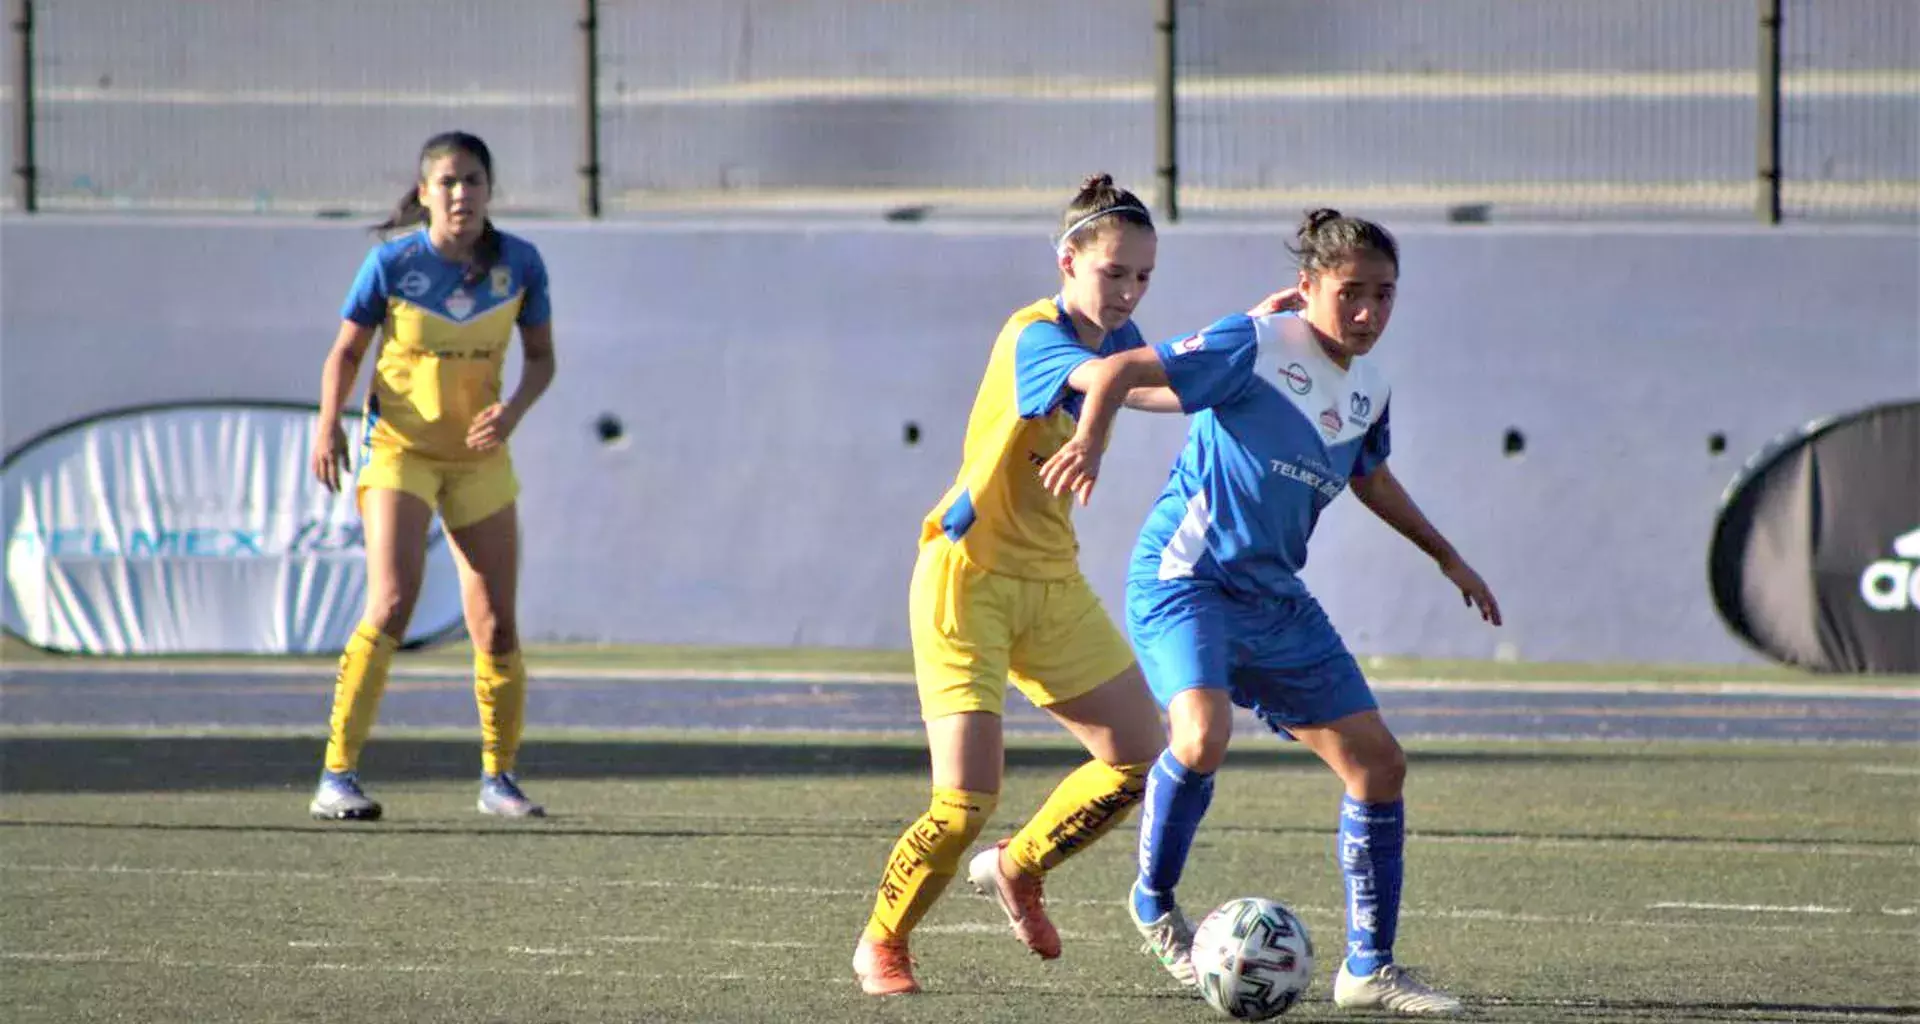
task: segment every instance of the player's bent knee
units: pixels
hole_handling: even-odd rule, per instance
[[[1176,759],[1189,770],[1206,774],[1217,773],[1224,761],[1231,737],[1230,723],[1224,728],[1215,727],[1210,722],[1176,730],[1169,745]]]
[[[1348,780],[1351,787],[1358,790],[1358,795],[1370,802],[1386,802],[1399,799],[1403,791],[1407,770],[1405,751],[1395,742],[1365,751],[1355,762],[1355,778]]]

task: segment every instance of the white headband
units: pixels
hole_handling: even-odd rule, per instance
[[[1150,219],[1150,213],[1142,206],[1135,204],[1121,204],[1100,209],[1087,215],[1075,222],[1062,233],[1056,246],[1056,254],[1065,255],[1068,248],[1068,243],[1075,233],[1102,217],[1117,213],[1134,212]]]

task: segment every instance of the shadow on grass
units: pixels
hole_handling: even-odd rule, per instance
[[[29,736],[0,738],[0,793],[104,793],[224,791],[311,785],[319,770],[324,743],[310,737]],[[914,740],[768,738],[765,734],[733,740],[652,738],[529,742],[520,759],[525,774],[538,779],[738,778],[921,774],[928,771],[928,753]],[[479,753],[477,739],[397,737],[385,740],[376,735],[363,756],[363,771],[384,783],[476,779]],[[1536,750],[1424,751],[1414,755],[1421,764],[1539,764],[1581,762],[1590,755]],[[1304,749],[1291,745],[1244,743],[1229,756],[1231,769],[1264,768],[1318,775],[1326,770]],[[1086,754],[1066,744],[1042,746],[1015,744],[1005,754],[1009,770],[1068,771],[1085,761]]]
[[[315,737],[25,736],[0,739],[0,794],[146,794],[306,790],[315,780],[324,743]],[[548,741],[529,744],[520,759],[528,777],[539,780],[754,779],[841,779],[884,776],[926,777],[928,754],[911,740],[768,738],[650,738]],[[767,815],[704,825],[631,820],[618,815],[559,816],[537,827],[538,836],[620,834],[682,836],[722,834],[837,837],[858,826],[842,820],[827,826],[810,817],[781,818]],[[378,784],[475,781],[479,744],[456,739],[400,736],[370,743],[362,767]],[[1421,835],[1472,840],[1576,839],[1583,841],[1816,845],[1827,841],[1785,837],[1729,837],[1623,832],[1525,833],[1422,829]],[[1593,754],[1545,749],[1423,751],[1421,763],[1497,769],[1591,761]],[[1268,771],[1333,784],[1324,767],[1301,747],[1248,743],[1230,754],[1230,769]],[[1085,754],[1070,745],[1015,745],[1007,751],[1008,769],[1062,776],[1085,761]],[[199,831],[296,830],[313,826],[269,823],[111,822],[33,820],[0,824]],[[494,822],[419,819],[381,823],[380,831],[511,833]],[[1220,825],[1217,830],[1267,835],[1322,834],[1323,828],[1280,825]],[[909,809],[846,807],[849,815],[877,812],[880,833],[898,827],[893,817]],[[1905,848],[1906,840],[1855,840],[1848,845]]]

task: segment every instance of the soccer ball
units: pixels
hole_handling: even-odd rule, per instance
[[[1311,984],[1314,967],[1313,944],[1304,924],[1284,906],[1264,898],[1248,897],[1229,900],[1204,917],[1195,932],[1191,956],[1201,995],[1215,1010],[1238,1020],[1260,1021],[1275,1017],[1290,1009]]]

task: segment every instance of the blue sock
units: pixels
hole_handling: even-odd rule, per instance
[[[1173,890],[1180,879],[1195,833],[1210,803],[1213,787],[1213,774],[1194,771],[1182,764],[1169,749],[1163,752],[1149,773],[1144,798],[1138,850],[1139,873],[1131,893],[1134,910],[1141,920],[1149,922],[1168,912],[1174,904]]]
[[[1366,804],[1349,796],[1342,799],[1340,819],[1340,857],[1347,897],[1347,970],[1356,976],[1364,976],[1393,961],[1392,948],[1397,928],[1403,872],[1404,802]]]

